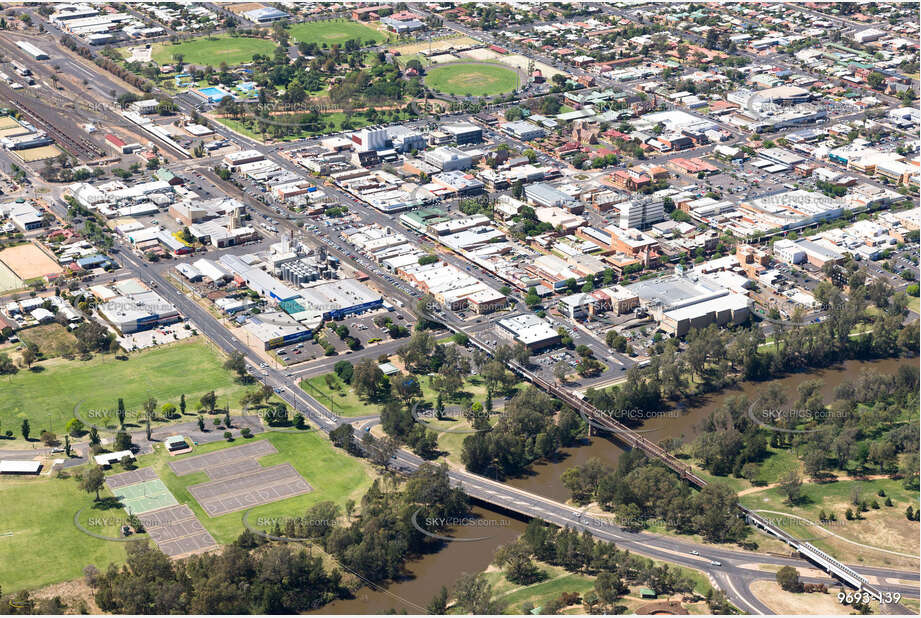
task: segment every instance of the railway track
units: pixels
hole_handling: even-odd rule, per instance
[[[49,108],[43,104],[10,88],[6,85],[1,92],[28,120],[32,124],[42,130],[66,151],[81,160],[91,160],[101,158],[105,153],[101,148],[89,139],[82,137],[74,137],[44,118],[47,114],[60,112],[60,110]]]
[[[577,396],[572,392],[539,376],[517,361],[508,359],[506,366],[542,390],[564,402],[576,410],[588,421],[607,430],[620,442],[632,448],[640,449],[649,457],[659,460],[686,480],[699,488],[706,486],[707,481],[694,473],[689,465],[676,458],[661,447]],[[798,539],[748,508],[737,503],[739,513],[749,523],[789,545],[802,556],[844,582],[882,602],[885,593],[878,587],[869,583],[866,578],[810,543]],[[462,327],[432,315],[432,320],[443,324],[452,331],[465,333],[472,344],[491,355],[494,350],[475,337],[465,332]]]

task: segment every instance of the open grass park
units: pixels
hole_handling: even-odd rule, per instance
[[[103,571],[111,563],[119,564],[125,560],[125,542],[92,537],[73,524],[76,516],[82,527],[102,536],[117,538],[127,515],[106,486],[100,493],[101,503],[80,488],[73,468],[66,477],[5,478],[0,481],[0,502],[3,506],[3,520],[0,524],[0,557],[16,556],[16,560],[0,559],[0,579],[5,593],[81,578],[85,566],[92,564]],[[349,498],[358,501],[370,485],[371,475],[366,463],[334,448],[323,436],[313,431],[262,433],[248,440],[238,439],[232,443],[216,442],[198,446],[186,458],[258,440],[269,440],[279,451],[258,460],[265,467],[289,462],[312,486],[312,492],[254,508],[247,517],[250,527],[264,529],[272,527],[258,524],[274,518],[302,516],[312,505],[328,499],[342,506]],[[189,506],[204,526],[220,544],[232,542],[244,529],[241,511],[214,518],[209,518],[187,490],[188,486],[208,480],[203,471],[177,478],[167,464],[184,456],[172,458],[159,447],[154,453],[141,456],[137,462],[140,467],[153,467],[177,501]],[[125,471],[119,463],[107,474],[117,474]],[[144,534],[130,538],[149,538]]]
[[[157,43],[153,46],[152,59],[161,66],[174,63],[176,54],[182,54],[183,62],[194,65],[218,67],[222,63],[233,66],[252,61],[254,54],[272,55],[277,43],[267,39],[222,35],[193,38],[176,44]]]
[[[435,90],[443,93],[460,96],[487,96],[501,94],[513,91],[518,87],[519,81],[518,73],[514,69],[494,64],[469,62],[471,63],[453,63],[435,66],[426,70],[425,84]]]
[[[189,411],[193,410],[200,397],[213,389],[218,397],[218,408],[229,404],[232,409],[238,405],[239,397],[247,387],[237,382],[235,374],[223,368],[224,359],[200,338],[194,337],[187,340],[131,354],[127,360],[118,360],[110,354],[98,354],[88,361],[57,358],[42,362],[35,370],[21,370],[17,373],[0,379],[0,430],[12,430],[18,439],[22,419],[29,418],[33,436],[37,436],[43,428],[62,436],[67,422],[74,416],[99,425],[115,424],[117,401],[121,397],[128,412],[140,410],[144,401],[151,397],[157,399],[159,407],[168,402],[178,406],[180,395],[185,394]]]
[[[293,25],[290,29],[290,35],[296,42],[315,43],[321,46],[325,43],[328,47],[334,44],[344,44],[347,40],[358,39],[362,45],[369,41],[376,43],[384,42],[390,38],[388,34],[363,24],[344,20],[331,20],[327,21],[304,22]]]
[[[371,402],[361,399],[351,386],[343,382],[334,374],[330,373],[302,380],[300,384],[301,388],[337,415],[347,417],[357,417],[379,413],[382,402]],[[474,375],[467,378],[461,389],[453,400],[445,401],[445,405],[454,405],[478,401],[482,403],[486,396],[485,382],[478,376]],[[432,407],[438,395],[427,377],[421,377],[420,382],[422,393],[422,401]]]

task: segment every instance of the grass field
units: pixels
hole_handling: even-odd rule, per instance
[[[97,539],[78,530],[73,523],[75,513],[85,508],[80,518],[83,525],[94,532],[106,536],[117,536],[118,524],[90,526],[90,518],[105,522],[124,519],[127,515],[120,507],[104,510],[94,509],[93,496],[81,490],[75,480],[43,477],[35,479],[0,479],[0,502],[3,506],[3,520],[0,525],[0,535],[0,579],[5,594],[25,588],[33,589],[51,583],[73,579],[80,576],[84,567],[92,563],[103,571],[111,562],[122,562],[125,556],[124,543]]]
[[[320,129],[313,131],[304,129],[297,133],[280,138],[283,142],[302,139],[323,133],[343,130],[342,125],[345,120],[345,112],[332,112],[321,115],[323,123]],[[228,118],[218,118],[213,119],[233,130],[253,139],[262,140],[263,134],[255,130],[255,121],[247,118],[240,120]],[[351,129],[359,129],[372,123],[365,116],[359,113],[354,113],[351,118]],[[271,138],[272,134],[268,132],[265,137]]]
[[[300,387],[329,409],[332,404],[332,411],[339,416],[354,417],[380,413],[380,405],[366,402],[360,399],[351,387],[340,380],[333,374],[325,374],[300,381]],[[445,405],[476,401],[484,402],[486,394],[485,382],[478,376],[470,376],[453,401],[446,401]],[[422,400],[433,405],[437,395],[431,386],[429,378],[420,378],[420,384],[423,395]],[[335,388],[330,388],[326,381],[326,375],[332,375]]]
[[[918,537],[918,522],[909,522],[905,516],[906,506],[918,509],[918,494],[904,488],[902,481],[885,478],[874,480],[843,480],[825,483],[804,483],[801,492],[804,498],[796,507],[784,503],[784,496],[779,488],[770,488],[740,497],[741,503],[749,508],[769,510],[803,517],[811,521],[818,521],[820,511],[835,513],[837,520],[824,527],[842,538],[873,547],[906,553],[904,539]],[[893,566],[917,565],[918,561],[888,553],[874,551],[829,536],[794,519],[766,513],[766,517],[776,518],[779,526],[800,537],[811,536],[822,537],[812,543],[843,561]],[[852,503],[856,492],[860,501],[866,500],[869,504],[876,500],[880,507],[861,514],[864,519],[847,521],[844,512],[849,508],[856,512],[858,508]],[[881,489],[894,503],[890,508],[884,505],[885,498],[877,495]]]
[[[455,63],[431,67],[426,71],[425,84],[435,90],[449,94],[458,95],[486,96],[500,94],[515,90],[518,85],[518,74],[513,69],[491,64],[475,63]]]
[[[368,26],[359,23],[348,21],[320,21],[295,24],[290,29],[291,37],[296,41],[321,45],[325,43],[329,46],[336,44],[343,44],[346,40],[356,39],[360,40],[362,45],[367,41],[382,42],[388,40],[389,35]]]
[[[275,43],[269,40],[245,37],[222,36],[194,38],[177,44],[155,44],[152,53],[153,61],[162,66],[173,63],[175,54],[181,54],[185,63],[196,65],[217,67],[222,63],[233,66],[252,61],[254,54],[271,55],[276,47]]]
[[[84,566],[92,564],[104,571],[110,563],[122,563],[125,558],[125,543],[92,537],[79,530],[73,523],[75,514],[80,512],[79,521],[83,527],[103,536],[118,537],[118,529],[128,515],[122,507],[102,508],[102,503],[94,503],[92,495],[82,491],[74,478],[59,479],[44,477],[27,479],[0,478],[0,502],[3,513],[0,529],[0,578],[5,594],[25,588],[35,589],[48,584],[81,578]],[[320,501],[331,500],[341,505],[350,497],[357,501],[370,485],[371,479],[365,464],[332,447],[324,437],[314,432],[261,434],[254,439],[269,439],[279,451],[260,460],[266,466],[289,462],[313,487],[313,492],[255,508],[248,517],[249,524],[257,528],[260,518],[303,516],[306,509]],[[139,458],[139,466],[153,466],[175,498],[188,505],[219,543],[229,543],[243,531],[242,512],[232,513],[215,518],[208,518],[186,488],[190,485],[208,480],[203,472],[181,477],[174,476],[166,462],[173,460],[161,450]],[[193,454],[200,454],[243,444],[243,439],[232,443],[218,442],[196,447]],[[106,488],[100,492],[102,497],[111,497],[111,492]],[[111,474],[123,472],[122,467],[116,464]]]
[[[218,442],[197,446],[188,457],[240,445],[254,440],[267,439],[277,448],[278,453],[266,456],[259,460],[264,467],[288,462],[302,475],[313,488],[312,492],[254,508],[248,515],[248,522],[252,527],[265,529],[272,526],[259,526],[260,521],[268,519],[303,516],[306,510],[319,502],[330,500],[342,506],[349,497],[357,502],[371,483],[371,478],[365,463],[334,448],[321,434],[306,431],[301,433],[263,433],[250,440],[237,440],[232,443]],[[153,466],[169,490],[178,501],[189,506],[205,527],[220,544],[230,543],[243,531],[242,512],[230,513],[212,518],[206,514],[188,490],[189,486],[209,481],[204,471],[177,477],[168,466],[168,462],[175,460],[158,448],[155,453],[138,458],[140,467]]]
[[[180,395],[184,393],[191,411],[202,395],[212,390],[218,395],[218,407],[225,406],[228,398],[232,409],[237,407],[239,397],[246,387],[235,382],[235,375],[222,367],[223,359],[198,338],[191,339],[132,354],[127,361],[120,361],[109,355],[96,355],[91,361],[72,361],[57,359],[41,362],[41,371],[23,371],[0,380],[0,428],[12,429],[17,435],[23,418],[29,418],[33,435],[37,436],[41,429],[48,429],[62,436],[66,422],[74,416],[75,405],[84,420],[104,424],[108,418],[114,426],[117,398],[122,397],[131,419],[131,411],[138,411],[148,397],[156,397],[160,406],[168,402],[178,405]]]

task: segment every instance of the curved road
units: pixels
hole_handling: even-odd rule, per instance
[[[598,538],[617,543],[619,547],[647,557],[682,565],[705,572],[727,595],[731,602],[744,611],[757,614],[773,614],[772,610],[758,599],[748,588],[756,580],[774,579],[774,573],[743,565],[762,564],[792,565],[801,568],[814,568],[804,560],[700,545],[672,537],[643,533],[631,533],[601,520],[585,516],[579,509],[461,470],[451,469],[448,474],[452,481],[474,498],[531,517],[538,517],[556,524],[588,531]],[[270,385],[280,390],[279,395],[326,433],[343,423],[357,420],[335,416],[318,401],[302,390],[286,370],[255,369],[262,360],[234,337],[206,310],[180,293],[123,245],[114,257],[125,268],[143,280],[156,282],[158,292],[174,305],[195,324],[199,331],[210,339],[225,352],[241,351],[254,368],[253,373]],[[855,567],[864,575],[881,578],[880,583],[884,590],[916,598],[919,592],[917,587],[886,582],[886,578],[911,581],[917,578],[917,572],[860,566]],[[401,449],[395,457],[393,467],[411,472],[425,462],[420,458]],[[815,578],[803,577],[804,581],[823,582],[833,586],[841,585],[829,578]],[[711,564],[710,560],[721,561],[721,566]],[[700,552],[700,556],[691,555],[691,551]]]

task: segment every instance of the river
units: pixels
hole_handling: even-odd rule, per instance
[[[361,588],[354,599],[340,600],[325,606],[315,613],[346,614],[381,614],[392,608],[405,610],[409,613],[425,613],[425,606],[443,585],[450,588],[461,574],[486,570],[497,547],[515,539],[526,528],[523,522],[482,507],[474,507],[473,512],[491,526],[462,526],[445,534],[460,539],[467,539],[489,536],[485,539],[468,542],[459,541],[449,542],[438,552],[424,556],[407,564],[411,577],[390,584],[386,589]],[[641,427],[654,442],[670,437],[690,439],[697,434],[696,426],[711,412],[722,406],[728,397],[742,395],[751,399],[769,383],[777,384],[794,399],[797,395],[797,386],[806,380],[819,379],[825,382],[822,391],[827,403],[838,385],[867,369],[889,374],[893,373],[902,365],[918,366],[918,359],[886,359],[875,361],[848,361],[826,369],[793,374],[771,382],[746,382],[702,398],[694,407],[678,412],[671,412],[646,421]],[[529,477],[507,480],[509,484],[562,502],[569,498],[569,492],[562,484],[560,477],[564,471],[595,456],[613,465],[624,451],[615,443],[605,438],[593,437],[588,444],[565,449],[558,461],[535,465],[533,472]]]

